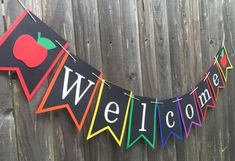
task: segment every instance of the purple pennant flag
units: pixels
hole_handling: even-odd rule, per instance
[[[194,92],[190,92],[181,97],[181,99],[178,103],[180,113],[181,117],[181,118],[185,132],[187,138],[189,134],[192,126],[194,124],[201,127],[201,122],[199,113],[197,104],[196,99],[193,93]]]

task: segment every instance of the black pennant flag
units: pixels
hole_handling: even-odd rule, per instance
[[[232,65],[228,56],[228,55],[227,51],[225,47],[222,47],[218,52],[215,57],[215,60],[218,65],[219,69],[220,69],[222,74],[225,81],[226,83],[227,79],[227,76],[228,70],[233,68],[233,65]]]
[[[88,134],[87,139],[89,139],[97,135],[106,130],[108,130],[114,138],[120,147],[121,146],[124,135],[129,109],[130,101],[131,101],[132,93],[108,82],[109,86],[103,79],[100,89],[96,105],[95,110],[90,127]]]
[[[130,112],[128,130],[127,143],[126,147],[129,148],[133,145],[141,138],[143,138],[153,149],[155,145],[156,135],[156,99],[147,98],[145,97],[136,96],[132,98],[132,99],[130,107]]]
[[[175,99],[169,99],[162,101],[161,100],[158,104],[158,116],[160,128],[160,133],[161,137],[162,147],[165,147],[166,144],[171,135],[173,135],[179,139],[182,140],[183,138],[182,130],[182,126],[180,117],[178,103],[179,99],[177,98],[173,98]]]
[[[101,77],[101,73],[91,66],[80,59],[76,57],[76,63],[66,54],[62,60],[55,74],[52,79],[46,92],[38,108],[37,113],[42,113],[56,110],[65,109],[69,112],[70,115],[78,129],[81,130],[85,120],[90,108],[93,98],[100,82]],[[97,78],[99,75],[99,79]]]
[[[194,93],[199,106],[199,110],[201,114],[202,118],[202,120],[205,120],[206,116],[207,110],[208,107],[213,108],[217,107],[216,106],[211,90],[209,84],[207,80],[208,78],[208,74],[203,81],[202,79],[197,86],[196,86],[194,91],[193,89],[193,93]]]
[[[183,125],[186,136],[187,138],[189,134],[192,126],[194,124],[198,126],[201,126],[200,114],[199,113],[196,99],[193,93],[193,91],[182,96],[180,101],[178,102],[179,106],[179,110],[180,112]]]
[[[219,90],[220,89],[224,89],[225,87],[225,83],[223,79],[223,76],[222,76],[217,64],[216,63],[214,64],[210,67],[208,73],[207,71],[208,77],[208,79],[207,80],[212,90],[211,90],[213,94],[213,96],[216,102],[218,96]]]
[[[36,21],[35,23],[25,10],[12,25],[8,30],[0,39],[0,70],[9,71],[16,71],[27,99],[30,100],[36,92],[46,78],[49,74],[59,59],[64,52],[62,48],[57,44],[55,40],[56,40],[65,48],[69,47],[64,39],[63,39],[37,17],[31,13]]]

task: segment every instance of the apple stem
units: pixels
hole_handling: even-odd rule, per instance
[[[38,39],[42,38],[41,37],[41,32],[38,32]]]

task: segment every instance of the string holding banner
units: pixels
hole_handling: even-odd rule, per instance
[[[37,22],[35,18],[34,17],[23,3],[21,0],[17,0],[24,9],[29,15],[35,23]]]

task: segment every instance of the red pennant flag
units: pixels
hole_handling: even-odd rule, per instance
[[[24,92],[28,100],[31,100],[34,95],[39,88],[47,77],[64,52],[62,48],[56,44],[55,39],[65,48],[69,47],[68,46],[67,42],[57,34],[49,27],[38,18],[31,13],[34,18],[35,18],[36,22],[33,21],[28,13],[26,11],[21,14],[4,35],[0,39],[0,70],[5,71],[16,71]]]
[[[195,90],[193,90],[198,104],[199,105],[198,107],[200,111],[202,118],[202,120],[205,120],[208,107],[209,108],[216,108],[215,100],[214,100],[209,84],[207,80],[209,78],[206,76],[204,80],[200,81],[198,85],[195,88]]]
[[[209,69],[207,73],[208,77],[207,81],[208,81],[209,84],[214,97],[215,101],[217,100],[219,91],[220,89],[224,89],[225,87],[225,83],[223,79],[223,77],[219,69],[217,64],[216,63],[212,65]]]

